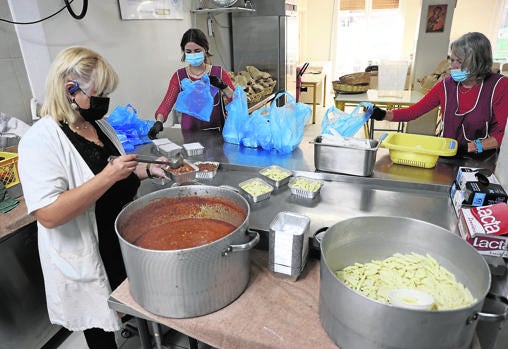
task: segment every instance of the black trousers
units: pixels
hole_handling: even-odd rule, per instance
[[[83,331],[87,343],[90,349],[117,349],[115,338],[115,332],[108,332],[98,328],[93,328],[89,329]]]

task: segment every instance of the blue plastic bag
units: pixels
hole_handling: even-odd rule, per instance
[[[272,102],[270,108],[272,147],[280,153],[290,153],[300,144],[303,138],[305,124],[309,121],[312,114],[312,110],[311,107],[303,103],[297,102],[293,96],[287,92],[280,92]],[[285,96],[287,97],[286,103],[282,106],[277,106],[276,103],[278,99]]]
[[[360,129],[370,117],[372,114],[374,106],[372,103],[362,102],[349,114],[333,106],[327,109],[321,125],[322,134],[333,134],[330,128],[336,131],[341,135],[345,137],[353,137]]]
[[[134,146],[137,145],[147,143],[151,141],[147,136],[148,132],[155,122],[154,120],[143,120],[138,118],[137,111],[131,104],[124,105],[126,106],[119,105],[110,113],[106,120],[113,127],[123,146],[125,151],[130,151],[134,150]]]
[[[240,86],[236,86],[234,92],[232,101],[225,107],[227,112],[227,118],[226,118],[222,133],[224,141],[228,143],[236,144],[240,144],[244,131],[244,127],[249,119],[248,107],[246,93]]]
[[[260,147],[269,151],[273,147],[272,136],[270,107],[263,107],[253,112],[248,119],[244,127],[242,135],[241,144],[247,147],[251,147],[255,148]]]
[[[214,102],[212,92],[217,93],[218,89],[216,90],[211,88],[209,77],[206,73],[200,79],[193,82],[190,79],[186,78],[181,81],[182,90],[178,95],[174,109],[182,113],[193,116],[200,120],[209,122],[210,120]]]

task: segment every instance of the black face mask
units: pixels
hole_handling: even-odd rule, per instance
[[[91,122],[102,119],[108,111],[110,98],[106,97],[90,96],[90,109],[82,109],[78,104],[78,110],[85,120]]]

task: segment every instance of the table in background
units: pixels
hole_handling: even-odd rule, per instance
[[[335,107],[344,111],[346,106],[351,106],[356,107],[361,102],[368,102],[374,104],[379,107],[388,110],[396,109],[412,105],[419,101],[424,95],[422,92],[414,90],[402,90],[400,96],[389,96],[379,95],[379,91],[374,89],[369,89],[366,93],[356,94],[346,94],[336,93],[335,98]],[[373,138],[374,130],[374,120],[371,118],[370,127],[368,130],[364,128],[366,138]],[[404,123],[399,123],[397,131],[402,132],[404,131]]]
[[[303,74],[301,83],[301,87],[313,88],[313,107],[312,124],[315,124],[316,113],[317,97],[317,89],[319,83],[323,82],[323,87],[322,106],[326,108],[326,84],[327,76],[323,72],[319,74]]]

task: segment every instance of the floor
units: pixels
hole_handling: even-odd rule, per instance
[[[186,336],[178,332],[164,327],[161,331],[162,335],[162,343],[160,348],[165,349],[189,349],[188,339]],[[316,123],[314,124],[309,123],[305,127],[305,135],[308,136],[315,137],[321,133],[321,123],[327,109],[333,105],[333,94],[328,94],[325,107],[319,104],[316,108]],[[65,341],[56,348],[60,349],[88,349],[82,332],[76,332],[70,334],[65,340]],[[121,334],[117,334],[117,342],[120,349],[137,349],[141,348],[139,336],[133,331],[132,335],[125,339]],[[208,345],[202,343],[198,343],[200,349],[210,349]],[[358,132],[357,137],[363,138],[363,129]],[[135,323],[130,320],[131,326],[135,328]],[[155,342],[153,348],[158,348]]]

